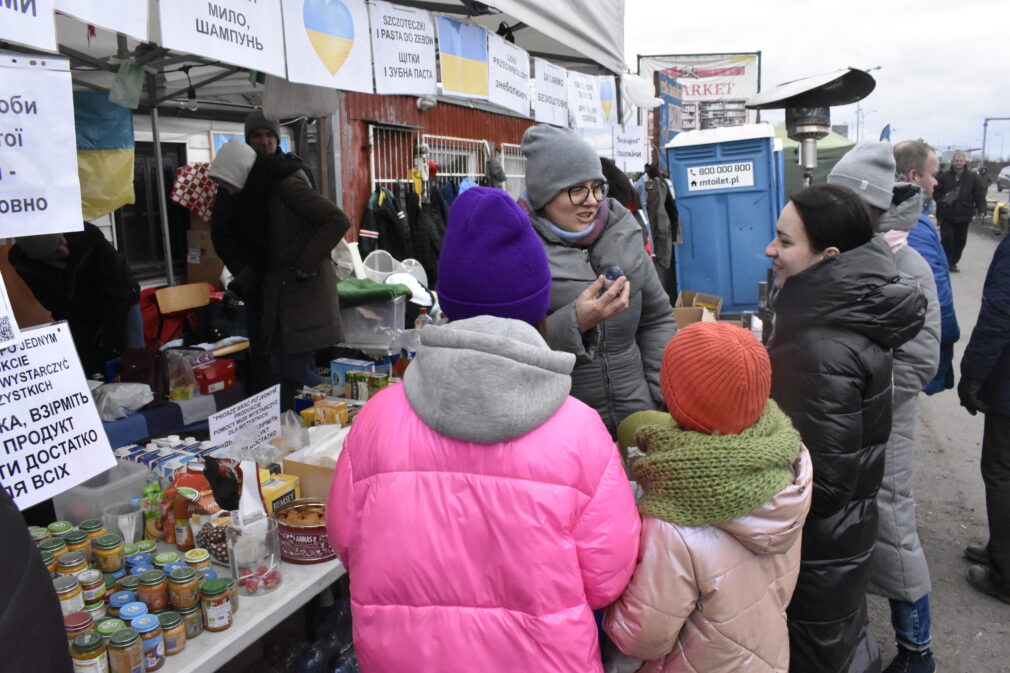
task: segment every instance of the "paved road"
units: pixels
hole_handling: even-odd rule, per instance
[[[915,484],[919,530],[931,570],[933,585],[932,601],[934,650],[939,670],[945,673],[1010,673],[1010,606],[976,592],[966,583],[965,574],[970,564],[962,556],[964,546],[971,542],[985,542],[987,533],[983,486],[978,466],[983,422],[982,416],[971,417],[959,404],[955,389],[929,397],[920,394],[918,416],[918,446]],[[977,317],[984,277],[998,240],[990,231],[973,224],[958,274],[952,274],[953,291],[962,337],[955,349],[955,364],[959,376],[959,363]],[[871,596],[870,608],[875,634],[880,642],[886,666],[895,653],[887,601]],[[990,191],[990,198],[1007,201],[1007,192],[997,194],[994,187]]]

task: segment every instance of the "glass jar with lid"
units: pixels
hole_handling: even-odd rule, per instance
[[[91,553],[91,540],[86,532],[80,529],[76,529],[65,534],[63,538],[69,552],[78,551],[84,551],[88,557]]]
[[[136,629],[127,626],[116,631],[109,637],[108,654],[110,666],[110,673],[137,673],[144,670],[145,657],[141,638]]]
[[[197,572],[190,567],[176,568],[168,578],[169,600],[172,607],[177,609],[195,606],[200,602],[200,584]]]
[[[112,635],[118,631],[126,627],[126,623],[122,619],[111,617],[106,617],[97,621],[95,625],[95,631],[103,637],[108,645]]]
[[[137,631],[140,636],[142,643],[144,663],[144,671],[151,671],[159,669],[163,666],[165,659],[165,643],[159,617],[155,615],[147,614],[130,620],[130,626]]]
[[[56,571],[57,565],[56,558],[51,552],[45,551],[41,551],[40,553],[44,564],[51,577],[59,575]]]
[[[120,578],[119,586],[121,590],[124,590],[136,592],[139,588],[140,581],[140,577],[135,575],[131,575]]]
[[[80,585],[76,577],[72,575],[62,575],[53,580],[54,587],[60,602],[61,610],[64,616],[69,615],[73,613],[82,611],[84,607],[84,603]]]
[[[151,558],[156,569],[164,571],[165,567],[170,564],[179,562],[180,557],[178,553],[173,551],[168,551],[164,552],[158,553]]]
[[[72,523],[68,521],[56,521],[47,525],[47,528],[53,537],[62,537],[67,533],[75,529]]]
[[[66,544],[62,538],[58,537],[52,537],[42,541],[39,545],[39,550],[51,552],[57,560],[68,551],[66,547]]]
[[[155,553],[156,545],[155,541],[146,539],[145,540],[141,540],[136,543],[138,553],[144,553],[151,554]]]
[[[74,638],[71,648],[74,672],[93,671],[97,673],[104,673],[108,671],[105,642],[102,636],[92,630],[81,634]]]
[[[77,574],[82,591],[85,604],[91,604],[103,600],[106,590],[105,578],[99,570],[95,569],[87,569]]]
[[[99,519],[90,519],[81,522],[79,525],[79,529],[87,533],[88,537],[93,540],[94,540],[107,534],[107,529],[103,521]]]
[[[223,631],[231,626],[233,619],[232,610],[228,594],[228,582],[224,577],[205,581],[201,590],[201,598],[205,629],[212,632]]]
[[[46,539],[50,539],[52,536],[48,529],[46,528],[35,526],[29,526],[30,534],[35,545],[38,546]]]
[[[104,535],[96,539],[93,544],[93,554],[96,559],[98,569],[103,572],[112,573],[122,570],[124,567],[124,547],[123,540],[119,535],[110,534]]]
[[[107,608],[107,614],[111,617],[117,617],[121,618],[120,611],[126,605],[137,601],[133,591],[117,591],[109,597]]]
[[[91,614],[85,611],[80,611],[64,616],[64,626],[68,641],[68,646],[80,634],[94,630],[95,626],[93,618]]]
[[[181,608],[177,610],[182,618],[185,630],[187,641],[191,640],[201,634],[204,627],[201,606],[197,604],[187,608]]]
[[[165,651],[166,655],[174,655],[184,650],[186,645],[186,640],[185,627],[181,616],[178,612],[169,611],[158,615],[163,633],[165,644]]]
[[[76,575],[81,572],[88,569],[88,564],[87,553],[82,550],[67,552],[60,556],[57,561],[57,573],[61,575]]]
[[[84,605],[84,611],[89,612],[96,622],[101,619],[107,616],[106,604],[101,600],[100,600],[93,603]]]
[[[211,567],[211,561],[209,551],[203,548],[195,548],[186,552],[184,558],[187,565],[195,570],[199,570]]]
[[[162,610],[168,607],[169,602],[168,583],[164,573],[160,570],[151,570],[140,575],[140,583],[138,593],[139,600],[145,603],[151,612]]]
[[[147,605],[138,601],[124,604],[120,609],[119,614],[119,618],[128,623],[137,618],[149,613]]]

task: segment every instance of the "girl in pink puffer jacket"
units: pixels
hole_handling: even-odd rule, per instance
[[[640,524],[619,454],[597,412],[568,395],[575,355],[551,351],[535,327],[547,313],[551,279],[544,250],[525,215],[504,191],[471,187],[454,202],[439,265],[439,304],[453,323],[423,328],[420,349],[400,383],[371,398],[356,418],[335,469],[327,513],[330,541],[350,573],[355,650],[364,673],[545,671],[595,673],[602,671],[593,609],[607,606],[622,592],[635,566]]]

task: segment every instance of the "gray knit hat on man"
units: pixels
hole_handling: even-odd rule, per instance
[[[525,172],[527,190],[531,207],[538,210],[543,207],[565,188],[591,180],[604,180],[601,164],[595,149],[573,131],[545,125],[538,125],[528,128],[522,137],[521,149],[527,160]]]
[[[882,211],[887,211],[891,206],[896,167],[891,144],[886,142],[866,142],[858,145],[843,156],[838,162],[827,177],[827,183],[849,188],[860,196],[864,202]]]
[[[270,130],[276,136],[279,142],[281,137],[280,124],[276,121],[268,119],[260,109],[256,109],[247,116],[244,123],[245,133],[245,137],[247,141],[252,132],[258,129],[263,128]]]

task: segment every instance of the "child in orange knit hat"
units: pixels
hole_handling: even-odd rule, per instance
[[[749,331],[724,323],[698,322],[685,327],[667,344],[660,373],[661,389],[670,414],[643,412],[628,417],[619,430],[619,441],[646,453],[634,464],[634,474],[644,493],[638,504],[643,520],[638,567],[623,596],[609,608],[603,626],[623,654],[646,661],[641,672],[789,671],[789,646],[785,611],[793,591],[799,567],[801,530],[810,505],[812,471],[809,456],[788,419],[769,398],[771,374],[767,352]]]

